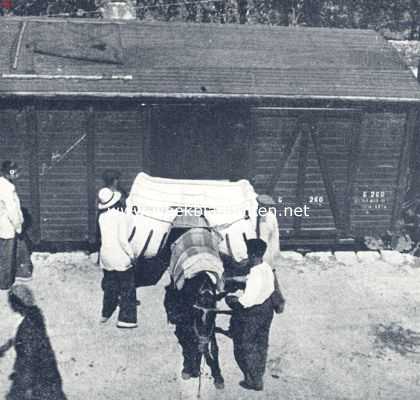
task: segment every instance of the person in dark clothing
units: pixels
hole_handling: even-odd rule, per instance
[[[31,260],[32,246],[33,248],[32,241],[28,233],[28,231],[32,224],[32,218],[27,208],[22,207],[23,222],[22,226],[22,230],[21,234],[17,235],[17,239],[16,247],[17,245],[16,255],[17,261],[16,280],[23,281],[28,281],[32,280],[33,268],[34,268]]]
[[[265,242],[260,239],[249,239],[247,245],[249,264],[251,269],[248,275],[244,293],[241,297],[227,296],[226,301],[233,311],[230,327],[234,348],[234,357],[244,376],[244,380],[239,383],[244,388],[258,391],[263,390],[263,378],[265,371],[269,341],[269,334],[273,316],[273,307],[271,299],[274,289],[274,277],[271,267],[262,260],[267,247]]]
[[[32,292],[27,286],[21,285],[15,285],[9,291],[9,303],[13,311],[19,313],[24,317],[18,328],[15,338],[7,343],[0,351],[4,353],[8,348],[14,345],[16,353],[16,358],[14,366],[14,371],[10,377],[12,384],[9,392],[6,397],[6,400],[67,400],[62,388],[62,382],[60,374],[58,370],[56,359],[47,333],[43,316],[40,309],[36,306]]]

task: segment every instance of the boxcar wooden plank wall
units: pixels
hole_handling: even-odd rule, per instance
[[[96,212],[96,194],[98,189],[103,186],[102,175],[105,169],[112,168],[122,172],[122,185],[128,192],[136,175],[143,169],[145,156],[144,151],[145,133],[148,128],[148,116],[149,110],[145,107],[131,107],[125,109],[118,106],[96,107],[81,105],[76,107],[72,104],[56,107],[51,103],[42,106],[0,110],[0,162],[9,159],[15,160],[22,166],[22,175],[16,185],[22,201],[22,205],[29,208],[35,220],[39,217],[39,234],[34,237],[35,241],[50,242],[91,242],[95,240],[96,232],[95,216]],[[33,170],[38,164],[38,171]],[[31,159],[34,165],[29,166]]]
[[[58,240],[67,242],[76,241],[84,241],[88,239],[88,212],[87,189],[87,144],[85,123],[86,119],[86,110],[66,110],[42,109],[37,111],[38,116],[39,154],[39,182],[41,225],[41,241],[54,241]]]
[[[283,212],[285,207],[310,206],[309,217],[294,217],[281,215],[279,219],[282,238],[318,239],[383,233],[390,229],[398,212],[407,180],[404,174],[407,169],[410,130],[414,130],[414,123],[409,122],[407,108],[395,111],[358,107],[336,109],[292,107],[251,107],[237,104],[238,113],[227,112],[223,107],[185,105],[181,106],[141,105],[137,102],[85,103],[76,104],[69,102],[0,109],[0,161],[11,158],[22,165],[22,176],[17,185],[24,206],[29,207],[36,221],[39,215],[39,240],[46,242],[94,242],[96,235],[96,193],[103,184],[102,175],[105,169],[112,168],[122,172],[122,185],[128,192],[136,175],[143,170],[153,174],[174,174],[175,179],[184,177],[224,179],[249,178],[259,193],[269,193],[279,202],[278,211]],[[198,158],[201,162],[200,168],[193,169]],[[413,109],[411,119],[415,119],[417,111]]]
[[[253,110],[255,136],[250,150],[253,161],[253,171],[250,176],[258,192],[270,193],[280,202],[279,211],[284,211],[283,207],[310,206],[309,217],[279,216],[280,227],[284,237],[321,237],[329,234],[341,236],[383,233],[392,228],[394,210],[398,209],[396,202],[396,186],[401,187],[401,168],[406,168],[401,163],[404,139],[406,134],[407,112],[371,111],[361,109],[310,109],[272,108],[257,108]]]
[[[105,169],[118,169],[121,173],[121,185],[127,191],[129,191],[135,177],[143,169],[144,163],[144,144],[147,127],[148,110],[143,106],[138,109],[118,110],[97,110],[94,112],[95,124],[95,163],[96,191],[103,186],[102,176]]]
[[[362,235],[377,232],[384,232],[391,227],[391,221],[395,198],[395,188],[398,183],[399,171],[399,165],[405,133],[407,113],[379,112],[368,112],[364,114],[362,125],[362,132],[360,140],[360,155],[356,178],[356,184],[352,209],[352,229]]]
[[[122,187],[129,191],[132,183],[137,174],[142,170],[143,164],[143,144],[146,125],[146,109],[137,109],[124,111],[111,111],[107,110],[99,111],[95,111],[95,158],[96,190],[103,186],[102,177],[103,172],[107,169],[117,169],[122,173],[121,180]]]
[[[250,158],[253,159],[250,177],[254,184],[256,191],[260,193],[270,192],[281,204],[294,206],[296,201],[299,152],[291,153],[294,143],[299,139],[298,122],[298,117],[294,115],[281,114],[278,110],[262,109],[256,109],[253,111],[254,127],[254,140],[250,147]],[[287,231],[293,230],[294,218],[285,216],[281,220],[281,229]],[[283,161],[281,171],[278,170],[278,162]]]

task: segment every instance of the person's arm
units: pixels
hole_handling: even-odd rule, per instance
[[[17,234],[20,234],[22,230],[22,226],[23,218],[21,212],[19,203],[16,200],[15,193],[10,191],[6,191],[3,195],[3,200],[4,204],[7,214],[9,220],[13,226]]]
[[[272,240],[275,245],[276,252],[279,252],[280,250],[279,228],[277,217],[273,214],[271,212],[273,224],[273,233]]]
[[[134,260],[134,253],[128,240],[128,218],[125,214],[124,217],[119,220],[118,229],[118,238],[120,246],[132,261]]]
[[[255,303],[256,297],[260,292],[262,288],[263,282],[261,275],[258,271],[252,271],[252,269],[248,277],[245,288],[244,293],[239,299],[239,301],[244,308],[252,307]]]
[[[267,250],[268,254],[267,260],[274,271],[276,266],[275,261],[278,257],[280,253],[279,229],[277,218],[274,214],[270,212],[267,216],[267,221],[270,232],[269,235],[269,243],[267,243]]]

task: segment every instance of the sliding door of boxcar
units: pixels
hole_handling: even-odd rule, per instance
[[[253,171],[251,178],[258,192],[271,194],[278,202],[279,224],[283,237],[310,237],[319,238],[324,236],[347,235],[350,231],[350,219],[351,199],[354,188],[355,158],[357,151],[360,126],[360,113],[356,110],[261,108],[253,109],[255,139],[250,151],[253,162]],[[298,207],[306,207],[306,217]]]
[[[404,196],[408,171],[407,166],[407,159],[410,149],[410,138],[412,127],[409,118],[410,113],[372,110],[364,113],[361,129],[360,144],[360,151],[358,159],[358,166],[355,181],[355,189],[351,214],[352,228],[359,236],[368,235],[383,234],[388,230],[392,230]]]
[[[63,242],[84,241],[88,239],[88,207],[87,184],[87,139],[85,110],[69,109],[42,109],[37,111],[38,117],[39,176],[41,240],[49,242]]]
[[[88,106],[86,103],[83,108],[51,108],[37,111],[38,125],[40,213],[41,240],[45,242],[94,242],[96,235],[96,192],[103,186],[102,175],[106,169],[120,170],[122,187],[128,192],[135,177],[143,169],[143,153],[147,114],[147,109],[125,104]]]

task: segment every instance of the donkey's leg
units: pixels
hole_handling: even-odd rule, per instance
[[[219,361],[219,350],[216,339],[215,335],[213,334],[210,341],[209,346],[209,351],[205,353],[206,361],[211,370],[212,376],[214,379],[215,388],[219,389],[224,389],[224,379],[221,372]]]

